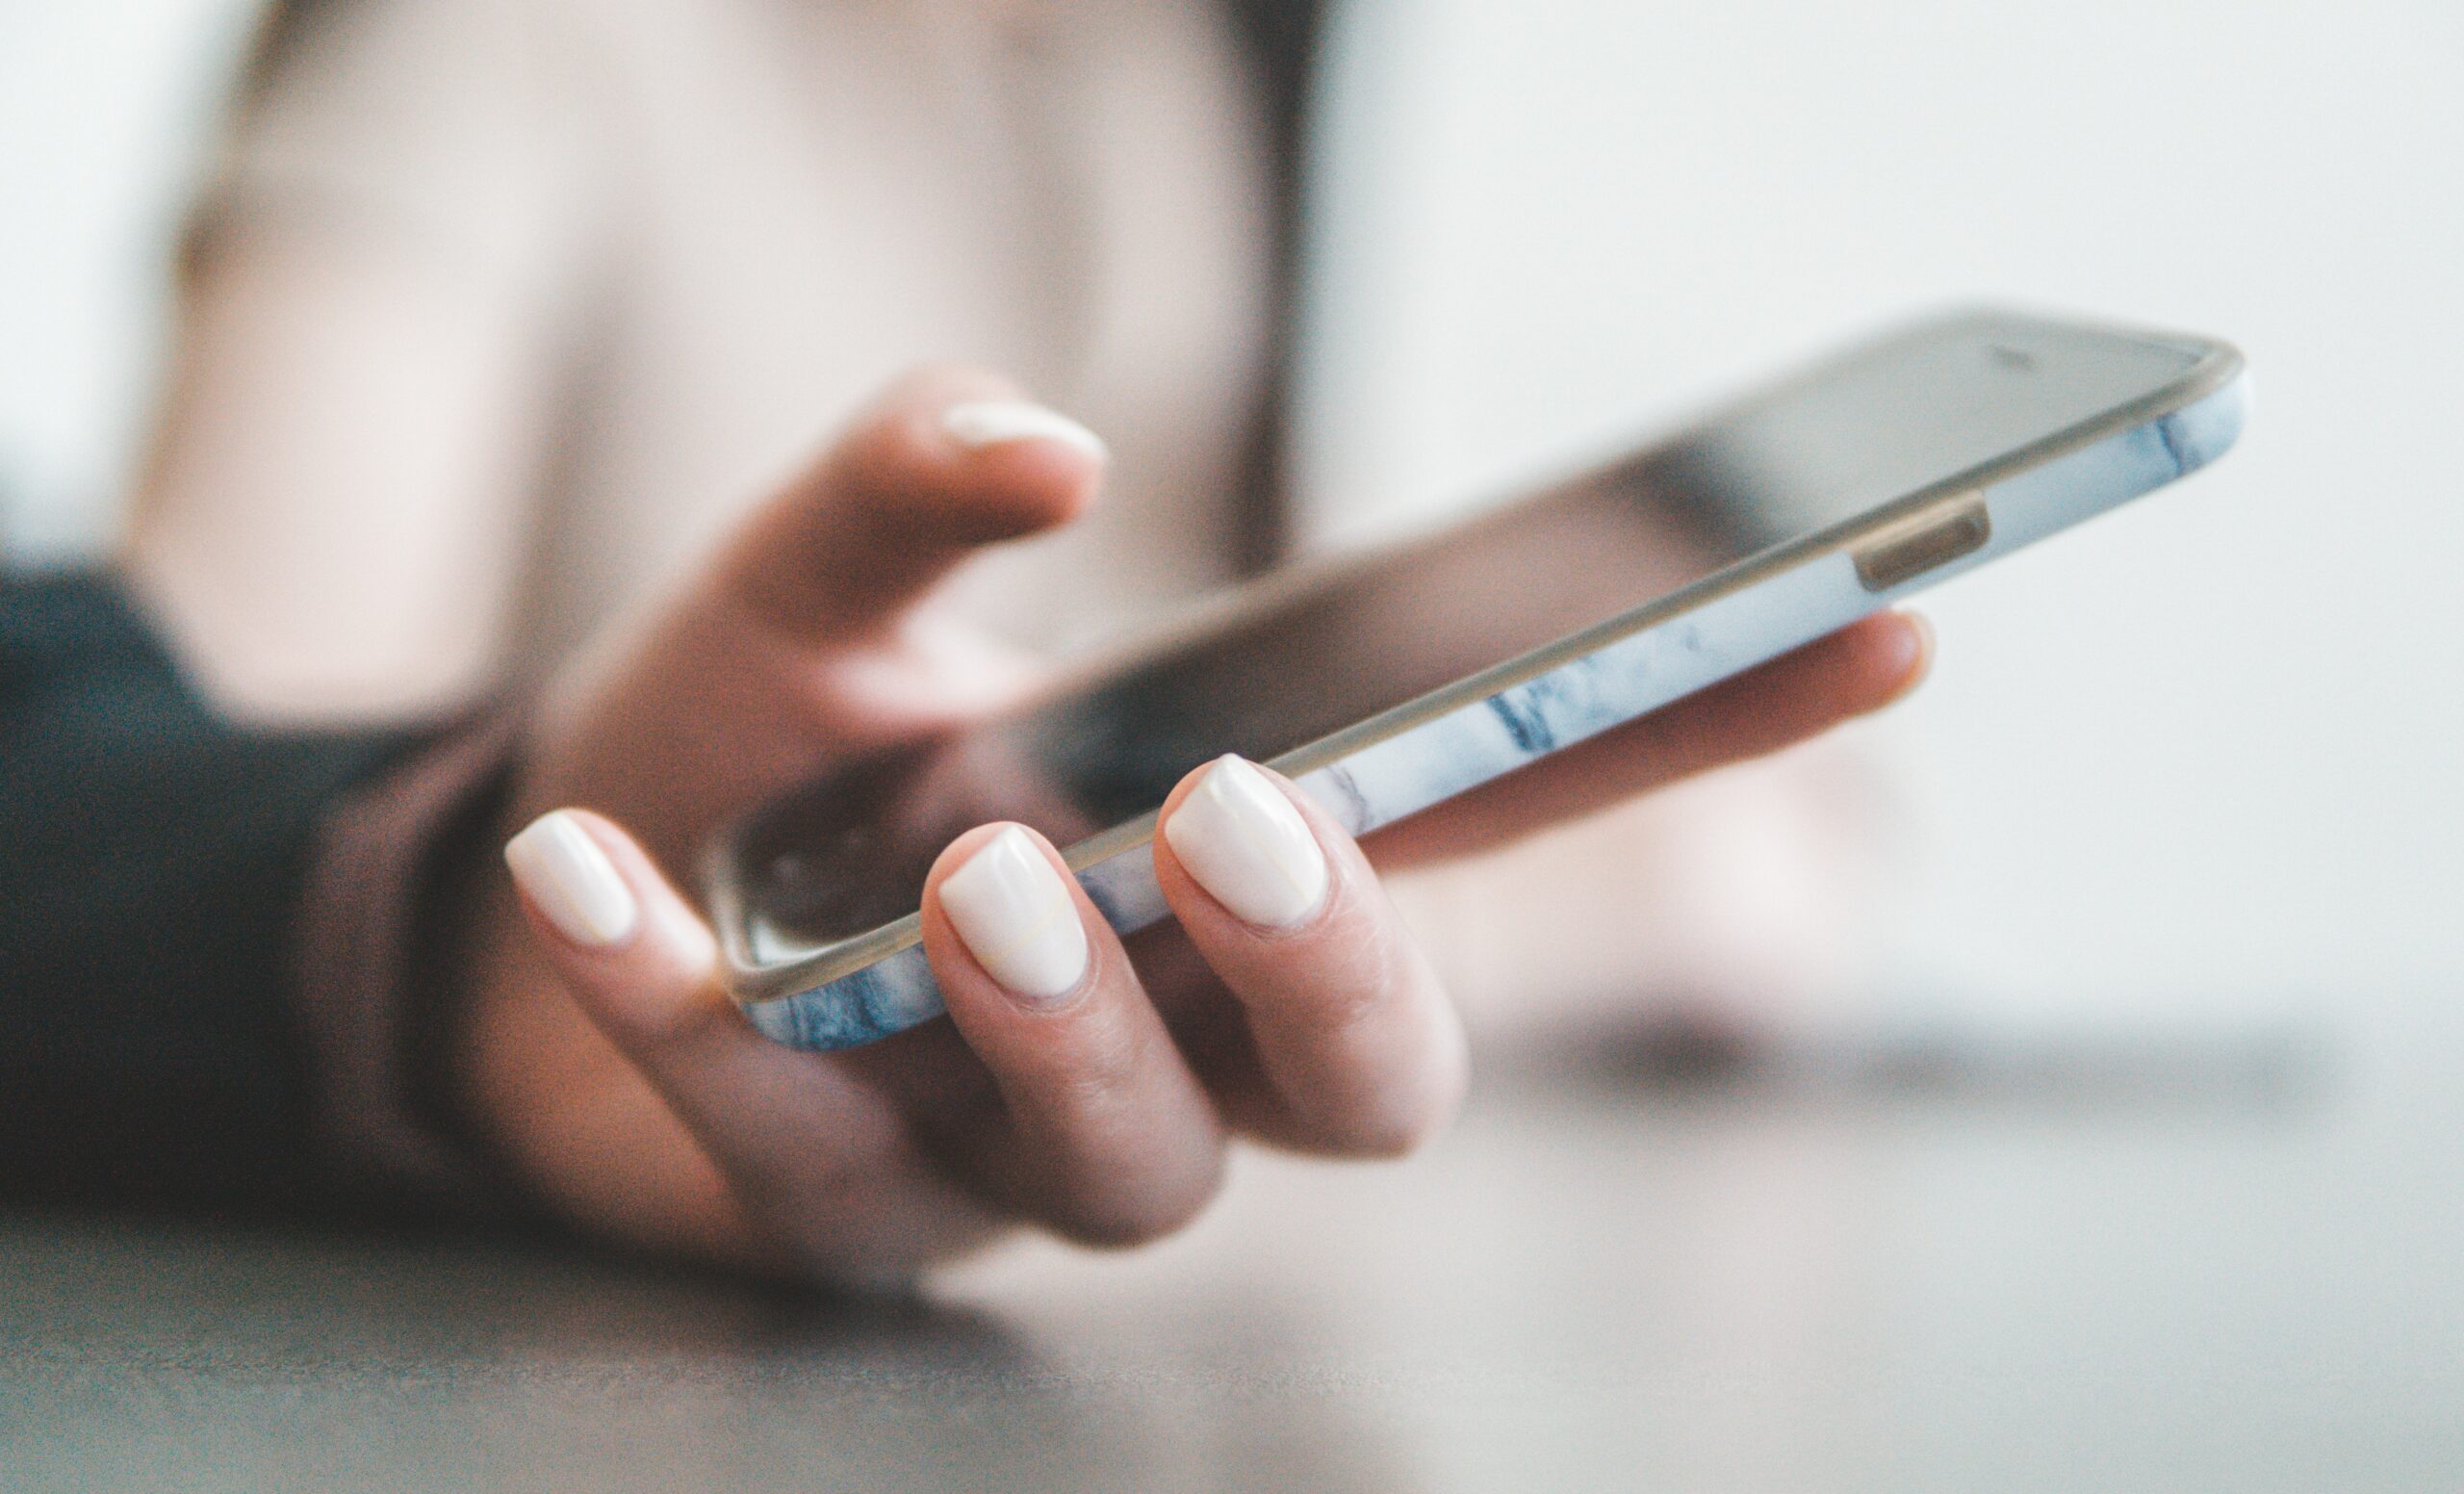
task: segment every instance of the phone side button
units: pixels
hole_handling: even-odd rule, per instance
[[[1983,549],[1991,537],[1990,518],[1982,494],[1970,493],[1883,529],[1854,554],[1855,568],[1862,585],[1870,592],[1886,592],[1936,568]]]

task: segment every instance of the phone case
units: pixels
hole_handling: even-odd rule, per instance
[[[2199,366],[2175,389],[1890,505],[1839,529],[1763,555],[1593,629],[1270,761],[1356,836],[1367,834],[1824,635],[1904,598],[2190,474],[2219,457],[2240,435],[2247,406],[2247,379],[2238,353],[2215,344]],[[810,990],[739,999],[757,1029],[780,1043],[814,1051],[840,1050],[878,1041],[941,1015],[942,1003],[922,946],[915,942]],[[1093,903],[1116,930],[1128,934],[1168,916],[1151,863],[1152,814],[1067,848],[1065,856]],[[738,971],[754,973],[734,907],[714,908]]]

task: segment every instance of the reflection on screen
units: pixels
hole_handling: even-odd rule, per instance
[[[763,811],[740,841],[746,904],[764,959],[865,932],[915,911],[930,863],[958,833],[992,818],[1029,823],[1062,846],[1154,811],[1181,775],[1226,751],[1265,761],[1456,681],[1645,605],[1766,550],[1810,536],[2165,387],[2196,362],[2188,349],[2054,324],[1977,315],[1931,323],[1829,362],[1636,455],[1464,526],[1354,564],[1273,580],[1228,621],[1186,633],[1034,711],[956,736],[915,744],[842,767]]]

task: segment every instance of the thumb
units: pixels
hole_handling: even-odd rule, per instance
[[[728,599],[790,639],[824,643],[871,632],[890,621],[975,550],[1066,524],[1091,504],[1108,458],[1101,439],[1065,416],[1024,399],[1014,384],[980,370],[937,366],[903,376],[851,424],[820,463],[739,528],[712,579]]]

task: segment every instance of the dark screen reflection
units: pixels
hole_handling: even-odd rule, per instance
[[[2164,387],[2196,361],[2188,350],[2054,324],[1983,315],[1940,321],[1862,348],[1698,425],[1663,445],[1454,529],[1345,566],[1272,580],[1230,620],[1180,635],[1089,687],[1006,722],[852,762],[769,808],[749,827],[741,846],[747,904],[769,948],[852,937],[914,912],[930,863],[956,834],[990,819],[1016,819],[1065,845],[1154,811],[1184,773],[1227,751],[1263,761],[1649,603],[1772,548],[1810,536]]]

